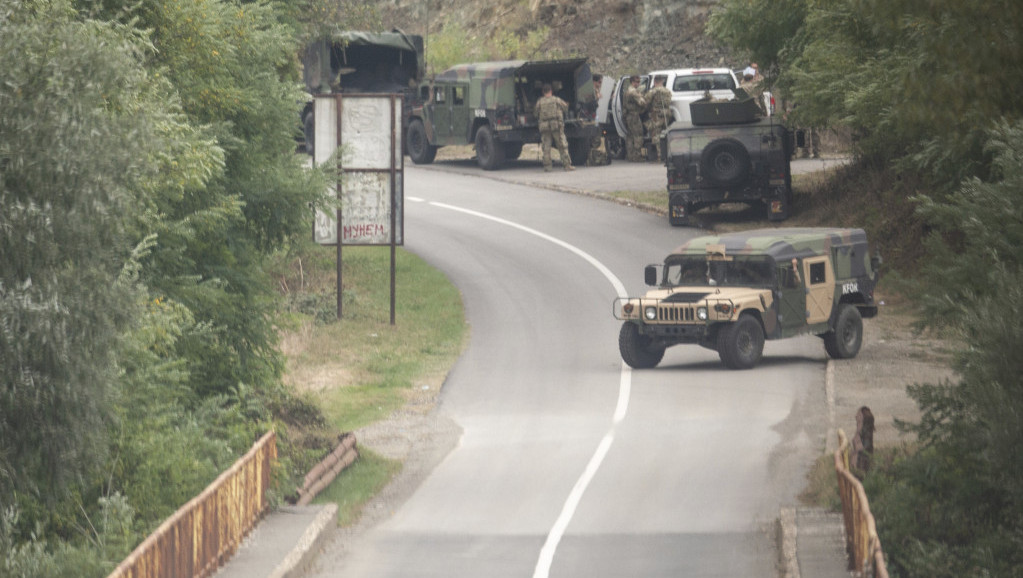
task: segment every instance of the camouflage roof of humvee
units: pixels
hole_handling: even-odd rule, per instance
[[[726,255],[769,255],[777,261],[826,254],[834,246],[862,246],[865,253],[867,245],[866,233],[862,229],[844,228],[779,228],[775,229],[761,229],[717,235],[696,237],[673,250],[672,255],[706,255],[708,245],[724,245]]]

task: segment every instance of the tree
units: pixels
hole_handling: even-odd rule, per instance
[[[882,538],[894,568],[911,576],[961,576],[965,575],[1018,576],[1023,570],[1023,467],[1019,459],[1019,442],[1023,435],[1023,322],[1023,200],[1018,193],[1023,184],[1023,122],[993,130],[988,149],[994,160],[992,180],[970,179],[947,202],[921,197],[921,213],[936,230],[927,241],[934,259],[925,266],[920,291],[923,296],[922,319],[954,331],[966,346],[955,358],[958,383],[916,384],[908,389],[922,410],[921,422],[906,427],[916,433],[925,450],[902,462],[876,502]]]
[[[801,33],[808,10],[807,0],[778,0],[767,2],[744,0],[724,0],[711,15],[708,22],[708,33],[718,40],[731,46],[741,48],[771,76],[775,75],[791,54],[798,54],[802,50]]]
[[[178,148],[172,155],[154,161],[163,163],[161,178],[154,179],[152,209],[138,228],[140,236],[156,233],[158,241],[144,264],[142,278],[155,294],[185,305],[196,319],[196,328],[176,342],[177,353],[189,361],[189,382],[196,401],[208,395],[227,394],[242,383],[263,392],[279,381],[281,368],[272,319],[276,297],[261,264],[266,255],[309,227],[310,207],[323,189],[315,173],[305,170],[294,150],[302,94],[297,78],[296,45],[291,29],[280,23],[272,4],[224,2],[213,0],[187,0],[171,3],[147,1],[120,6],[108,1],[104,14],[150,31],[153,43],[159,47],[146,66],[168,78],[180,99],[186,129],[203,144]],[[163,177],[176,174],[182,157],[193,161],[185,165],[203,170],[178,180]]]
[[[0,1],[0,110],[0,285],[0,502],[11,505],[13,491],[57,501],[68,484],[86,477],[102,460],[111,394],[116,390],[118,340],[132,318],[132,291],[116,282],[131,247],[125,220],[136,197],[131,184],[146,171],[140,161],[158,146],[153,136],[154,117],[145,111],[147,76],[139,61],[147,45],[143,38],[122,27],[89,20],[77,21],[64,2],[32,3]]]
[[[975,3],[952,0],[865,0],[850,2],[844,0],[788,1],[779,4],[765,0],[727,0],[713,18],[712,32],[768,62],[778,62],[777,90],[799,106],[792,113],[796,123],[803,126],[846,126],[856,135],[857,152],[865,159],[884,166],[894,166],[928,175],[941,194],[953,191],[966,177],[986,177],[991,158],[984,153],[988,131],[1000,118],[1017,119],[1023,114],[1023,102],[1017,96],[1023,86],[1023,38],[1017,33],[1023,26],[1023,4],[1010,0]]]

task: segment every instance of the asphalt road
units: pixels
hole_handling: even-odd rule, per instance
[[[753,371],[725,370],[714,352],[693,346],[671,348],[658,369],[633,372],[621,362],[611,304],[615,296],[643,292],[642,269],[698,231],[669,227],[666,219],[597,199],[513,182],[538,183],[543,187],[618,190],[615,179],[643,188],[639,179],[664,180],[661,166],[623,164],[544,174],[532,159],[486,175],[465,161],[443,162],[429,168],[406,166],[405,246],[445,272],[462,292],[471,329],[471,344],[446,380],[437,409],[464,430],[458,444],[394,514],[365,534],[347,552],[325,552],[312,575],[319,577],[471,577],[774,576],[777,557],[769,529],[781,506],[794,505],[807,469],[823,447],[826,430],[823,345],[813,337],[766,343],[763,362]]]

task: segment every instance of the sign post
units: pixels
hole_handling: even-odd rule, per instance
[[[403,244],[403,160],[401,142],[401,123],[402,97],[397,94],[329,94],[314,96],[315,145],[313,163],[319,165],[336,157],[339,177],[330,192],[339,202],[334,215],[318,210],[315,216],[313,230],[314,241],[323,245],[337,245],[337,318],[342,318],[342,246],[347,245],[390,245],[390,324],[395,324],[395,268],[396,247]]]

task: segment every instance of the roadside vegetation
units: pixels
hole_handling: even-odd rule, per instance
[[[272,427],[279,431],[281,488],[319,459],[329,435],[298,436],[290,425],[327,423],[319,409],[293,393],[281,382],[285,363],[278,344],[280,295],[266,269],[272,256],[288,251],[309,229],[309,206],[317,203],[327,181],[294,154],[298,103],[303,99],[298,78],[296,38],[311,32],[302,23],[307,2],[280,4],[188,0],[127,2],[0,0],[0,217],[0,576],[104,576],[164,519],[197,494]]]

